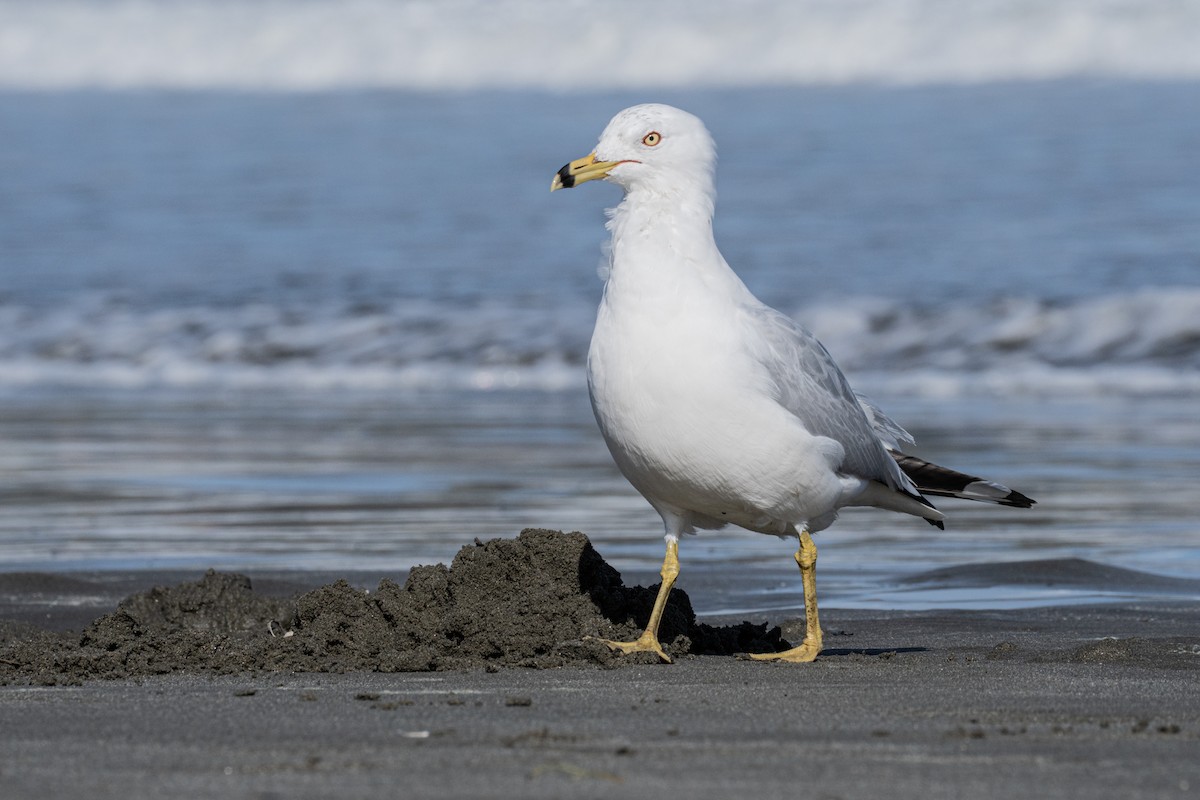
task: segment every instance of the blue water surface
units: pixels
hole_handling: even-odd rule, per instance
[[[1040,500],[1031,512],[948,503],[952,521],[943,535],[918,520],[853,510],[820,539],[823,590],[836,605],[1029,603],[1028,586],[920,596],[898,582],[922,570],[965,563],[1077,557],[1171,576],[1200,577],[1200,532],[1192,499],[1200,458],[1195,387],[1200,368],[1200,182],[1200,95],[1194,82],[1072,81],[951,86],[575,92],[462,92],[6,91],[0,99],[0,569],[396,569],[451,558],[459,545],[533,526],[584,530],[621,570],[652,574],[662,556],[658,518],[616,472],[590,417],[581,366],[601,285],[603,207],[618,202],[617,189],[597,184],[550,196],[549,180],[560,164],[587,153],[610,115],[633,101],[670,101],[704,117],[719,144],[717,237],[729,261],[763,299],[812,323],[863,388],[917,435],[925,456],[1009,483]],[[789,542],[725,531],[684,543],[685,575],[728,576],[728,589],[695,602],[706,611],[795,605],[798,595]]]

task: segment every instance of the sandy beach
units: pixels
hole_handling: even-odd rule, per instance
[[[823,616],[827,648],[816,663],[802,666],[748,662],[731,655],[679,655],[673,665],[602,659],[580,641],[553,644],[562,667],[536,669],[503,665],[506,653],[485,657],[473,668],[393,673],[338,669],[349,656],[323,662],[333,646],[299,626],[290,638],[316,654],[316,668],[236,671],[184,659],[165,675],[131,673],[126,679],[81,679],[60,655],[60,675],[18,667],[22,643],[41,635],[72,644],[103,627],[85,620],[107,610],[121,592],[171,584],[176,575],[142,573],[96,577],[31,574],[2,576],[0,660],[0,784],[5,798],[265,797],[581,797],[626,795],[870,797],[1183,797],[1200,792],[1200,604],[1186,600],[998,611],[882,612],[828,609]],[[211,601],[196,601],[195,587],[229,578],[216,574],[125,600],[132,639],[154,639],[149,608],[170,619],[172,602],[190,597],[195,635],[215,635]],[[448,574],[470,579],[472,566],[535,551],[528,562],[543,567],[534,545],[562,543],[548,534],[464,549]],[[265,577],[250,595],[260,612],[287,613],[289,599],[326,577],[300,573]],[[765,616],[749,620],[795,641],[803,634],[803,620]],[[220,649],[240,636],[282,642],[283,628],[219,637]],[[733,630],[741,618],[701,620],[714,630]],[[531,590],[534,614],[543,594]]]

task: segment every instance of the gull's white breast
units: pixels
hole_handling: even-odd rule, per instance
[[[727,266],[669,259],[634,269],[616,262],[599,310],[588,359],[589,387],[596,419],[617,464],[629,481],[660,510],[684,515],[689,525],[708,527],[727,522],[763,532],[780,533],[838,508],[845,486],[835,471],[845,451],[832,439],[814,436],[775,398],[770,376],[753,353],[755,315],[747,311],[758,302]]]

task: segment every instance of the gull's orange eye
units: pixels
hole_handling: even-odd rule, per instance
[[[652,131],[645,136],[642,140],[644,145],[653,147],[661,141],[661,135],[656,131]]]

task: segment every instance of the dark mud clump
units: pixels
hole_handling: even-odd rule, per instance
[[[210,571],[199,581],[132,595],[77,635],[0,627],[0,681],[71,682],[95,678],[126,678],[166,673],[417,671],[514,667],[549,668],[572,665],[614,666],[658,661],[651,654],[616,655],[594,638],[635,639],[648,619],[657,587],[627,587],[582,534],[530,529],[514,540],[498,539],[462,548],[449,568],[442,565],[416,567],[402,586],[386,579],[370,593],[339,581],[288,601],[257,595],[247,577]],[[671,656],[775,651],[788,648],[778,629],[747,623],[719,628],[697,623],[687,594],[677,588],[671,595],[659,634]]]

